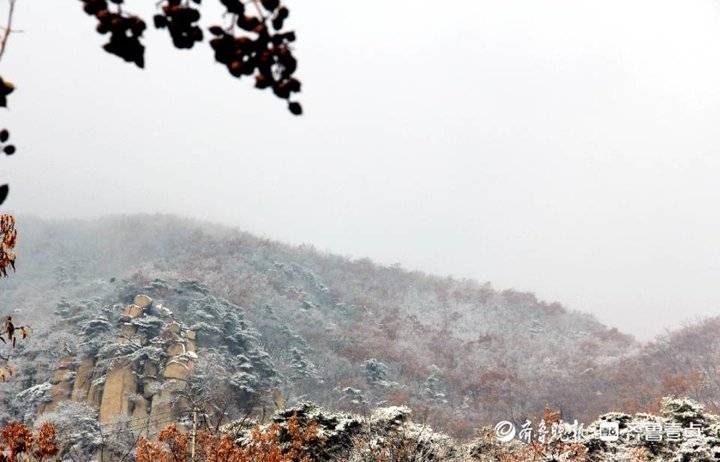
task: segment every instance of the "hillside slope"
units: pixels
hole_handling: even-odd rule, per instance
[[[427,421],[439,429],[467,437],[477,426],[541,415],[545,405],[561,408],[567,417],[590,418],[607,409],[595,408],[587,399],[611,387],[589,371],[610,370],[642,349],[633,339],[603,325],[591,316],[539,301],[530,293],[494,290],[489,284],[433,276],[319,252],[308,246],[290,246],[224,228],[168,216],[143,215],[87,221],[52,222],[19,217],[18,273],[1,283],[0,305],[34,327],[32,335],[11,360],[19,364],[19,375],[5,395],[6,402],[16,401],[12,394],[52,380],[67,353],[84,349],[83,325],[102,313],[110,326],[108,335],[117,336],[117,316],[137,294],[147,294],[159,304],[188,317],[181,322],[211,333],[225,342],[220,350],[208,342],[197,350],[201,362],[207,356],[239,366],[247,347],[234,333],[249,335],[257,352],[267,353],[268,379],[257,391],[266,404],[274,388],[289,404],[307,398],[330,408],[358,411],[380,405],[408,405],[427,416]],[[218,316],[217,305],[238,315],[242,322],[226,331],[226,315]],[[181,287],[193,287],[204,299],[188,305]],[[24,407],[6,406],[7,417],[33,411]],[[240,402],[256,403],[239,394]]]

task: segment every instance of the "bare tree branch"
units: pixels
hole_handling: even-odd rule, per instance
[[[15,8],[16,0],[8,0],[9,4],[7,24],[4,29],[4,33],[0,42],[0,61],[4,55],[9,37],[13,33],[12,26],[12,22]]]

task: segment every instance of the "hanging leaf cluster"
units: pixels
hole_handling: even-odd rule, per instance
[[[12,83],[0,77],[0,107],[7,108],[7,97],[14,91],[15,87]],[[8,142],[10,135],[7,129],[4,128],[0,130],[0,150],[7,155],[12,155],[16,153],[16,148],[13,144],[9,144]],[[9,193],[9,186],[6,184],[0,186],[0,204],[2,204],[6,199]],[[5,272],[0,269],[0,275]]]
[[[0,214],[0,277],[8,277],[8,266],[15,270],[15,266],[16,256],[14,251],[17,239],[17,231],[15,227],[15,217],[8,214]],[[4,199],[7,195],[7,185],[0,187],[0,197]]]
[[[286,101],[290,112],[300,116],[303,112],[301,104],[293,99],[293,95],[301,91],[301,83],[294,75],[298,64],[291,46],[296,37],[294,32],[285,30],[285,24],[290,12],[279,0],[215,0],[220,2],[225,11],[221,25],[214,25],[208,28],[212,38],[210,42],[216,62],[223,64],[234,78],[253,77],[257,89],[271,89],[274,95]],[[141,41],[146,27],[146,21],[124,9],[124,0],[81,0],[85,12],[97,20],[96,32],[110,37],[103,47],[106,51],[142,68],[145,64],[145,47]],[[179,49],[190,49],[205,39],[205,34],[200,25],[202,0],[161,0],[157,3],[158,11],[151,20],[155,28],[167,30],[174,46]]]

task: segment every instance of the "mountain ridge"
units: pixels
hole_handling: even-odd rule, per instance
[[[646,346],[596,320],[593,316],[538,300],[533,294],[511,290],[498,291],[471,280],[440,277],[318,251],[310,246],[292,246],[224,227],[167,215],[132,215],[90,220],[49,221],[19,217],[18,272],[3,284],[0,302],[33,326],[33,334],[17,355],[30,354],[33,364],[22,367],[11,387],[16,395],[52,379],[62,361],[63,342],[78,343],[79,323],[63,327],[57,314],[60,305],[83,311],[113,313],[144,292],[171,310],[186,304],[176,288],[191,284],[213,301],[194,306],[192,316],[210,315],[215,306],[233,306],[248,327],[237,324],[238,335],[251,335],[265,353],[280,382],[262,391],[264,402],[272,404],[271,389],[277,388],[289,404],[307,398],[329,408],[358,411],[384,405],[406,405],[426,413],[431,425],[460,437],[471,435],[478,427],[506,419],[517,421],[542,414],[546,405],[561,409],[567,418],[590,419],[610,409],[622,410],[624,406],[645,409],[655,406],[668,387],[649,386],[641,399],[636,399],[632,385],[645,373],[670,370],[681,377],[690,366],[662,363],[669,356],[658,353],[651,369],[638,359],[658,345]],[[233,361],[243,352],[230,344],[224,348],[238,353],[218,352],[212,342],[201,346],[198,354]],[[8,408],[4,420],[20,414],[30,418],[35,410]],[[207,317],[207,329],[223,332],[222,319]],[[668,378],[675,392],[690,387]],[[167,292],[154,292],[153,285],[167,286]],[[720,396],[716,389],[702,397]]]

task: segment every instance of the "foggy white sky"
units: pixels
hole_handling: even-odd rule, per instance
[[[535,291],[539,297],[595,314],[604,322],[644,338],[689,319],[720,312],[720,182],[720,3],[714,0],[460,0],[445,2],[419,0],[291,1],[291,24],[296,29],[306,117],[291,118],[281,101],[232,78],[212,58],[206,43],[191,52],[174,51],[163,31],[148,31],[148,68],[142,72],[99,50],[103,39],[77,1],[19,0],[16,25],[26,32],[14,36],[0,72],[19,86],[3,116],[20,151],[12,158],[0,159],[3,182],[11,182],[10,210],[47,216],[90,217],[112,213],[167,212],[224,222],[258,234],[294,243],[309,242],[321,249],[432,272],[492,281],[496,287]]]

